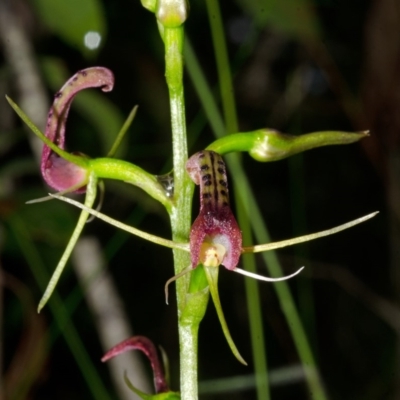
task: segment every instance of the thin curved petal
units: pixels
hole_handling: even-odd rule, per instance
[[[156,393],[168,392],[169,388],[165,379],[165,377],[157,352],[153,342],[146,337],[142,336],[134,336],[129,338],[118,344],[112,348],[102,357],[101,361],[104,362],[114,357],[127,351],[134,350],[139,350],[143,352],[148,358],[151,364],[153,370]]]
[[[114,82],[114,77],[111,71],[102,67],[92,67],[78,72],[66,82],[59,92],[56,93],[53,104],[49,111],[45,134],[47,138],[53,142],[60,148],[64,150],[65,144],[65,126],[71,104],[74,97],[78,92],[86,88],[99,87],[106,92],[112,90]],[[69,162],[61,158],[56,154],[45,144],[42,151],[41,168],[42,176],[48,185],[58,191],[62,191],[74,186],[85,185],[87,180],[88,172],[83,168]],[[84,187],[75,191],[80,193],[85,192]]]

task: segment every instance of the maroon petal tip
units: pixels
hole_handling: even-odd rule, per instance
[[[152,341],[146,337],[142,336],[134,336],[123,341],[112,348],[101,358],[101,361],[104,362],[116,356],[124,353],[131,350],[139,350],[143,352],[148,358],[151,364],[153,370],[156,393],[163,393],[169,391],[169,388],[166,382],[163,370],[155,347]]]
[[[87,88],[100,88],[106,92],[112,90],[114,83],[114,75],[109,69],[102,67],[92,67],[80,71],[70,78],[59,91],[55,94],[53,104],[49,111],[46,128],[45,135],[63,151],[65,147],[65,127],[71,103],[76,94],[80,91]],[[47,184],[54,189],[61,191],[77,185],[81,182],[85,183],[82,177],[86,175],[86,171],[57,156],[47,145],[44,145],[42,153],[41,166],[42,175]],[[80,189],[75,192],[84,192],[86,189]]]

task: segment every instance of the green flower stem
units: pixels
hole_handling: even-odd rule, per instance
[[[134,164],[121,160],[110,158],[97,158],[88,160],[88,168],[96,174],[97,178],[120,180],[132,184],[142,189],[152,197],[157,200],[166,207],[167,211],[170,212],[172,208],[172,202],[167,196],[165,191],[159,183],[154,175],[147,172]]]
[[[170,28],[164,25],[163,36],[165,47],[166,79],[169,91],[170,101],[173,150],[174,186],[173,206],[170,215],[173,240],[180,242],[188,242],[191,225],[191,207],[194,185],[186,172],[185,165],[188,157],[183,82],[183,42],[184,36],[183,25],[178,27]],[[196,311],[196,301],[188,301],[186,294],[188,290],[189,277],[185,276],[176,281],[180,350],[180,368],[181,374],[180,381],[181,395],[183,400],[195,400],[198,396],[198,361],[197,357],[198,345],[198,332],[199,322],[186,316],[199,315]],[[176,275],[190,264],[189,254],[178,250],[173,250],[175,270]],[[181,319],[184,314],[185,318]]]
[[[185,306],[179,318],[179,332],[181,345],[181,393],[182,399],[197,399],[197,395],[198,389],[197,384],[198,354],[198,336],[199,326],[205,314],[209,299],[209,290],[204,276],[204,272],[202,268],[198,267],[191,274],[191,290],[185,295]],[[192,353],[188,355],[182,355],[182,349],[188,349]],[[192,371],[182,371],[182,367],[187,367],[192,369]]]
[[[224,154],[232,152],[248,152],[255,160],[263,162],[267,162],[280,160],[301,152],[322,146],[348,144],[355,142],[369,135],[368,131],[353,133],[338,131],[324,131],[295,136],[281,133],[270,129],[261,129],[252,132],[238,133],[231,134],[218,139],[209,145],[206,149],[215,151],[220,154]]]

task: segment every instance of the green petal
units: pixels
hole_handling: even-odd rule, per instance
[[[247,365],[246,361],[243,358],[240,354],[232,338],[228,327],[223,313],[222,308],[220,301],[218,289],[218,277],[219,267],[203,267],[206,274],[211,294],[224,335],[233,354],[242,364]]]

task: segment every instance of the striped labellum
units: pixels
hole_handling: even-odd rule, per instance
[[[242,235],[235,218],[232,213],[229,204],[229,195],[225,163],[220,155],[212,151],[203,150],[195,154],[187,161],[186,168],[191,178],[200,188],[200,212],[192,226],[190,237],[191,260],[193,269],[200,263],[207,266],[214,266],[223,265],[230,270],[235,269],[239,261],[242,247]]]

